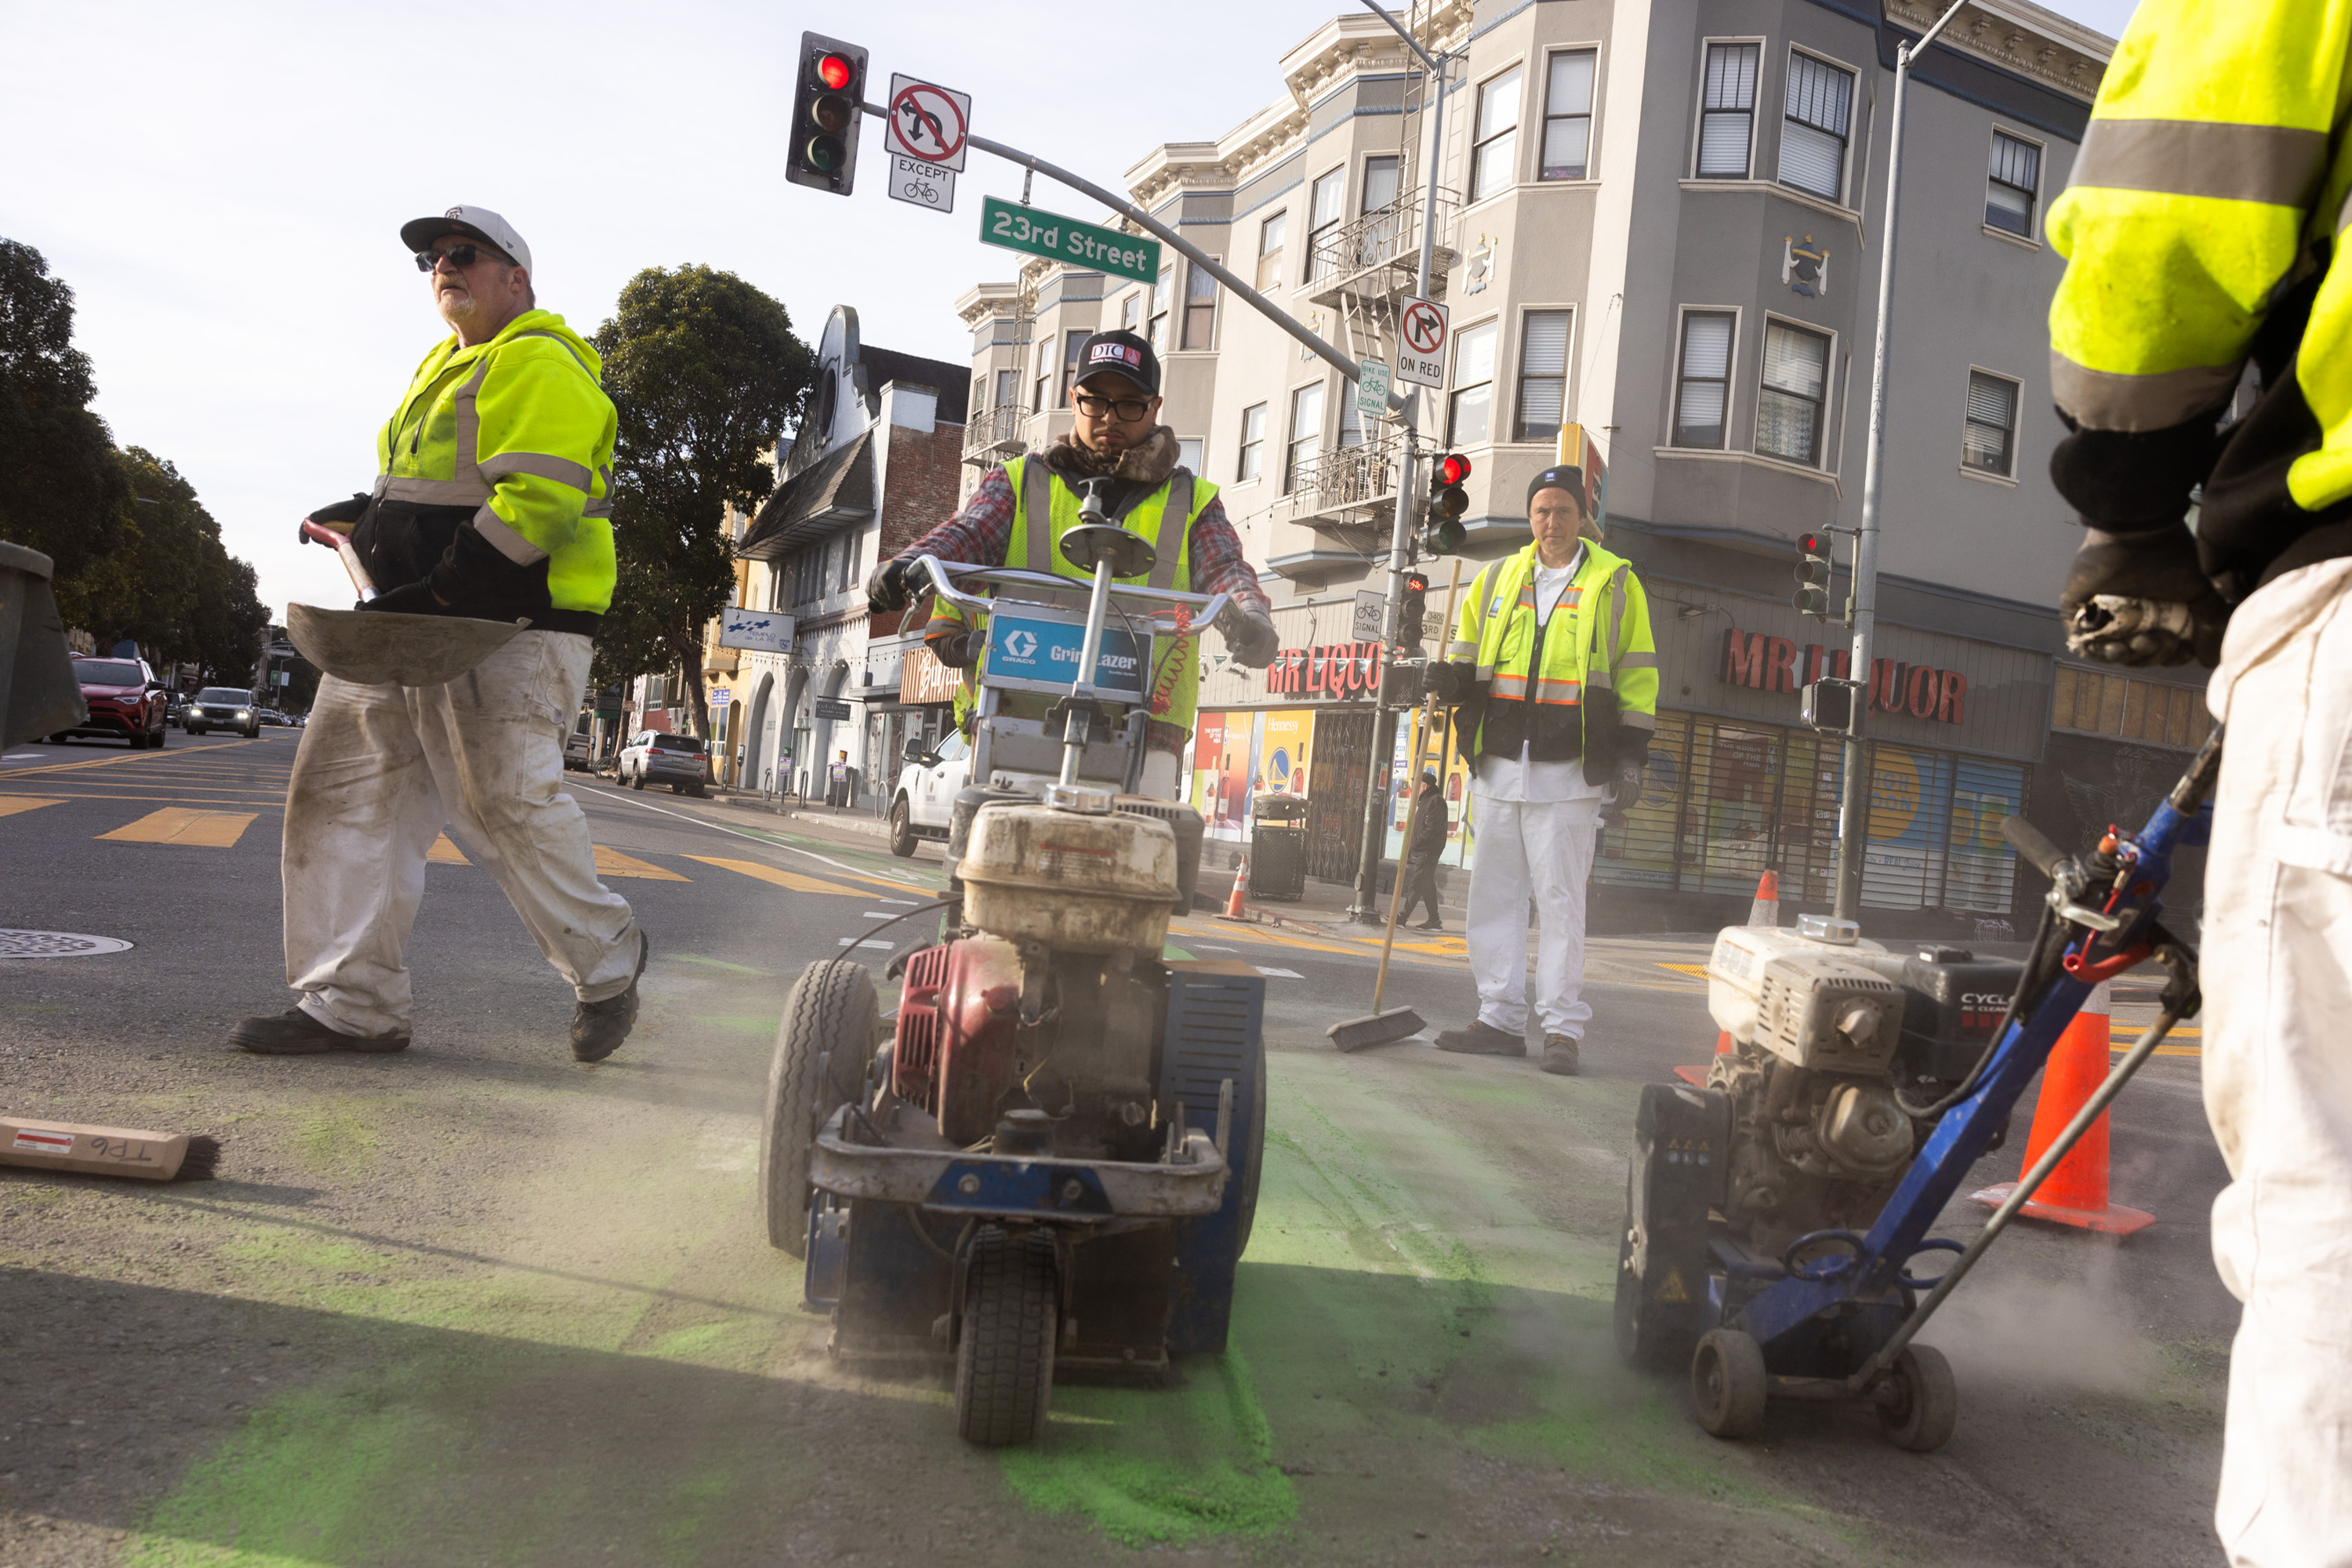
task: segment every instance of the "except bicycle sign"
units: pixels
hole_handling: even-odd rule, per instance
[[[965,169],[971,100],[969,95],[898,73],[892,76],[887,118],[888,140],[892,151],[918,163],[958,173]]]
[[[1126,234],[991,196],[983,198],[982,240],[991,244],[1146,282],[1155,281],[1160,268],[1160,242]]]
[[[1394,375],[1398,382],[1436,388],[1444,385],[1444,350],[1449,330],[1446,308],[1433,301],[1414,299],[1407,300],[1400,319],[1397,361]]]

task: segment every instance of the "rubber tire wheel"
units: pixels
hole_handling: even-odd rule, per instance
[[[1059,1322],[1056,1268],[1052,1236],[1039,1228],[1017,1235],[990,1225],[978,1230],[967,1256],[965,1293],[956,1362],[955,1406],[959,1435],[971,1443],[992,1447],[1030,1443],[1044,1424],[1050,1400]]]
[[[1266,1055],[1262,1038],[1258,1045],[1252,1120],[1247,1137],[1248,1165],[1244,1173],[1238,1217],[1239,1238],[1235,1255],[1237,1260],[1244,1256],[1252,1233],[1264,1162],[1267,1110],[1267,1074]]]
[[[1740,1331],[1718,1328],[1701,1337],[1691,1361],[1691,1380],[1694,1413],[1701,1427],[1718,1438],[1736,1439],[1753,1436],[1762,1426],[1769,1397],[1769,1377],[1761,1352],[1754,1338]]]
[[[644,773],[640,772],[634,775],[631,781],[631,787],[637,791],[642,792],[646,787],[646,781]]]
[[[872,977],[864,966],[849,959],[829,959],[809,964],[787,995],[768,1079],[758,1184],[770,1243],[797,1258],[806,1256],[810,1165],[815,1132],[824,1121],[862,1089],[879,1031],[879,1010]],[[825,1083],[819,1080],[818,1063],[829,1052]]]
[[[1947,1358],[1934,1347],[1914,1342],[1905,1348],[1879,1394],[1878,1416],[1882,1429],[1897,1447],[1926,1454],[1942,1447],[1953,1435],[1958,1415],[1957,1385]]]
[[[688,794],[695,798],[708,798],[708,789],[705,784],[698,783],[690,787]]]
[[[910,804],[902,794],[894,800],[888,819],[888,844],[891,854],[902,859],[915,856],[918,840],[911,825]]]
[[[260,738],[261,729],[257,723],[245,731],[247,738],[257,739]]]
[[[166,746],[168,731],[163,728],[159,728],[151,733],[147,743],[151,749],[161,750]]]

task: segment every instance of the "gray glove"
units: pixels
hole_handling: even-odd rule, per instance
[[[894,558],[880,562],[869,575],[866,586],[870,614],[887,614],[905,608],[911,596],[906,580],[910,563],[905,559]]]
[[[1236,663],[1246,668],[1263,668],[1271,665],[1280,650],[1280,636],[1268,616],[1252,606],[1236,605],[1234,614],[1221,622],[1229,652]]]
[[[2091,659],[2128,666],[2177,665],[2195,660],[2209,667],[2217,665],[2229,611],[2200,565],[2195,540],[2184,524],[2178,524],[2148,533],[2114,535],[2091,528],[2073,561],[2061,596],[2062,621],[2071,651]]]
[[[1624,758],[1616,763],[1610,786],[1611,797],[1601,811],[1601,822],[1612,826],[1622,821],[1633,808],[1640,804],[1645,782],[1645,764],[1643,759]]]
[[[1458,704],[1466,700],[1475,687],[1475,668],[1469,665],[1433,660],[1424,667],[1423,677],[1423,693],[1449,704]]]
[[[926,639],[926,645],[942,666],[956,668],[969,668],[977,663],[984,644],[983,639],[970,630],[944,632]]]

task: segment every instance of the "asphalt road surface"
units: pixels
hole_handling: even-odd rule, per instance
[[[612,1062],[582,1068],[563,1043],[571,1003],[486,873],[453,844],[432,868],[415,943],[416,1044],[396,1057],[252,1058],[226,1044],[236,1018],[284,1007],[277,869],[283,791],[299,734],[187,739],[161,752],[24,745],[0,761],[0,926],[106,935],[135,944],[111,955],[0,961],[0,1110],[221,1137],[222,1180],[158,1186],[0,1169],[0,1563],[35,1564],[1116,1563],[1147,1552],[1280,1563],[2205,1564],[2232,1304],[2208,1261],[2205,1215],[2224,1174],[2200,1121],[2193,1035],[2147,1070],[2116,1108],[2115,1194],[2159,1218],[2125,1243],[2021,1225],[1926,1333],[1952,1357],[1963,1399],[1958,1436],[1933,1457],[1894,1450],[1864,1408],[1775,1405],[1759,1440],[1719,1444],[1691,1424],[1680,1379],[1625,1372],[1609,1353],[1610,1292],[1636,1086],[1711,1049],[1696,941],[1598,942],[1585,1075],[1555,1079],[1528,1062],[1454,1058],[1416,1042],[1341,1058],[1321,1031],[1370,1004],[1371,950],[1349,938],[1181,920],[1173,946],[1252,961],[1268,973],[1272,1096],[1265,1179],[1228,1355],[1185,1363],[1171,1389],[1059,1388],[1045,1441],[1009,1454],[962,1446],[940,1379],[874,1380],[835,1367],[792,1260],[765,1245],[752,1193],[758,1111],[782,996],[803,964],[842,953],[936,881],[937,852],[894,861],[876,839],[573,777],[610,879],[637,907],[656,945],[638,1033]],[[1467,1016],[1471,992],[1458,941],[1414,945],[1391,975],[1391,995],[1440,1025]],[[2021,1137],[1977,1173],[1985,1183],[2015,1175]],[[1972,1235],[1984,1211],[1960,1202],[1945,1231]]]

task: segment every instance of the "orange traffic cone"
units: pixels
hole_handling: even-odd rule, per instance
[[[1769,928],[1777,927],[1779,898],[1777,872],[1769,868],[1761,874],[1747,925],[1751,928],[1759,927]]]
[[[2021,1168],[2029,1171],[2109,1074],[2111,1063],[2109,985],[2100,984],[2065,1030],[2048,1059]],[[2049,1175],[2021,1210],[2025,1215],[2111,1235],[2128,1235],[2155,1222],[2153,1214],[2109,1203],[2109,1123],[2104,1112]],[[1997,1209],[2018,1185],[2011,1182],[1991,1185],[1972,1194],[1974,1201]]]
[[[1673,1069],[1677,1077],[1696,1087],[1705,1087],[1711,1069],[1711,1065],[1678,1066]],[[1715,1054],[1718,1057],[1731,1053],[1733,1049],[1732,1037],[1726,1031],[1719,1030],[1717,1046]]]
[[[1245,851],[1237,864],[1236,872],[1225,910],[1218,918],[1233,921],[1245,921],[1244,902],[1248,876],[1248,858]]]

